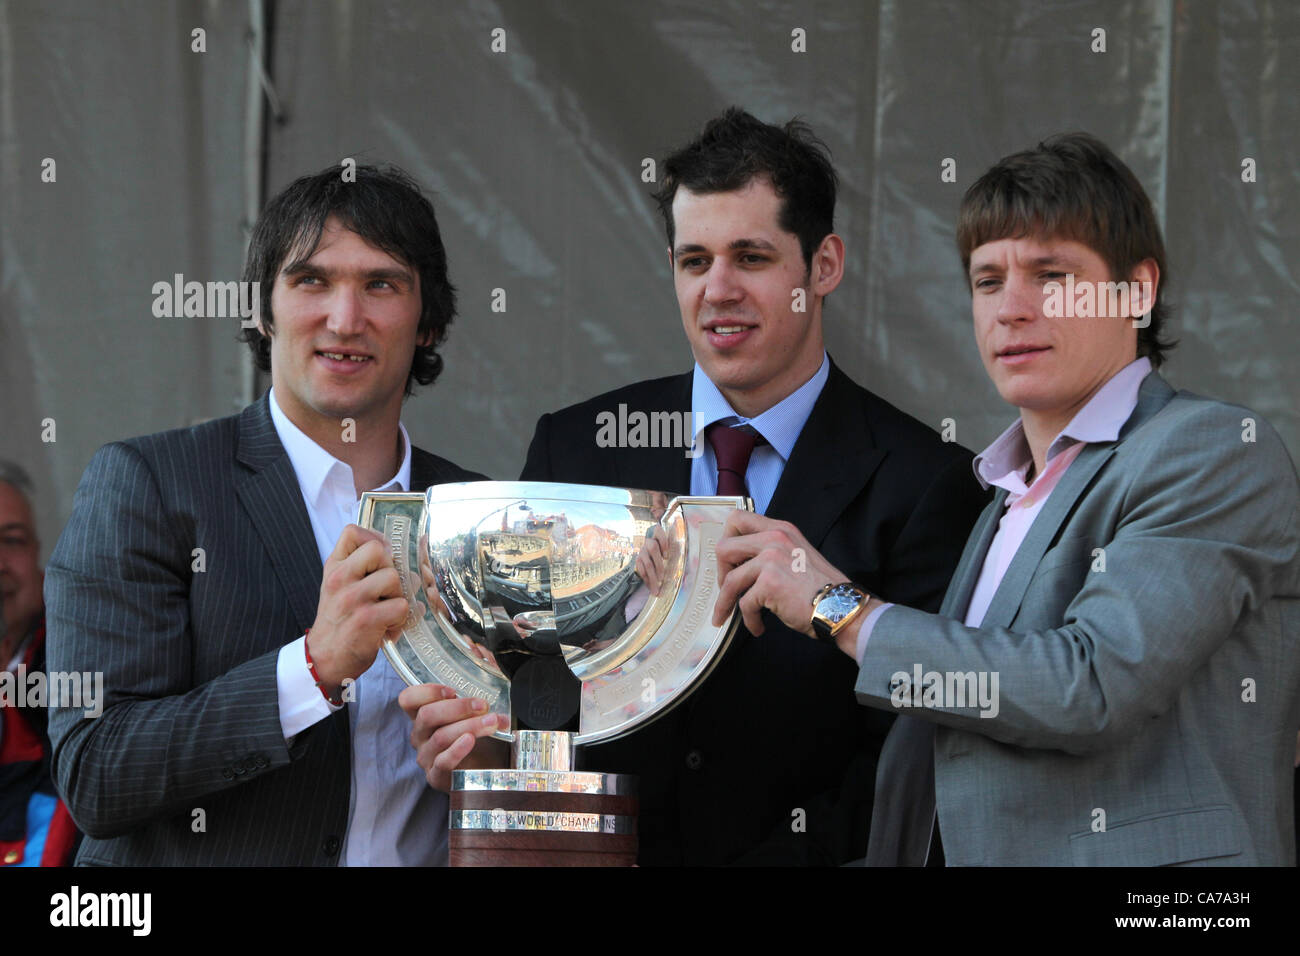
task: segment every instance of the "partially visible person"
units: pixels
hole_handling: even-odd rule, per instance
[[[60,866],[71,864],[80,836],[63,801],[58,796],[51,776],[47,713],[43,703],[28,702],[25,690],[31,676],[45,669],[45,626],[42,593],[43,576],[39,562],[40,545],[31,505],[32,485],[23,467],[10,461],[0,460],[0,662],[4,670],[4,692],[0,692],[0,866]]]

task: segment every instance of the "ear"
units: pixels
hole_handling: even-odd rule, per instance
[[[815,296],[824,297],[834,290],[843,278],[845,261],[845,247],[842,238],[832,232],[822,240],[812,258],[810,280],[810,290]]]
[[[417,335],[416,343],[417,347],[427,347],[433,344],[434,334],[432,330],[427,330]]]
[[[254,303],[254,313],[252,317],[255,323],[255,327],[262,336],[269,339],[273,334],[271,328],[267,325],[263,311],[261,297],[259,292]]]
[[[675,266],[675,262],[672,248],[667,246],[667,253],[670,269],[670,273],[672,272]]]
[[[1136,319],[1149,314],[1156,304],[1160,275],[1159,268],[1154,259],[1148,258],[1136,264],[1131,272],[1129,281],[1138,283],[1139,294],[1131,301],[1132,318]]]

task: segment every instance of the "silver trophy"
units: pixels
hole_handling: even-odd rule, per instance
[[[711,624],[718,588],[715,547],[731,510],[752,508],[744,497],[675,497],[650,491],[539,482],[474,482],[437,485],[422,493],[365,493],[358,522],[386,536],[410,609],[402,634],[384,647],[392,666],[409,684],[438,683],[486,701],[490,710],[508,716],[511,729],[496,736],[512,745],[514,769],[455,772],[451,805],[452,865],[630,863],[636,859],[635,782],[629,776],[575,771],[575,746],[622,737],[665,713],[698,686],[720,659],[737,627],[738,614],[717,628]],[[636,567],[651,538],[662,559],[659,594],[651,594]]]

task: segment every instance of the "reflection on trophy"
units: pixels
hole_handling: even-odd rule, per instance
[[[496,735],[512,744],[513,769],[457,771],[453,776],[450,841],[451,865],[630,865],[636,859],[636,797],[633,777],[575,770],[575,746],[621,737],[665,713],[699,685],[720,658],[736,628],[737,614],[719,628],[710,624],[718,587],[715,548],[730,510],[752,508],[746,497],[669,497],[659,492],[540,482],[473,482],[433,486],[425,493],[365,493],[358,522],[386,536],[411,611],[400,637],[384,647],[391,664],[409,684],[439,683],[486,701],[490,710],[509,716],[511,730]],[[654,554],[661,587],[652,595],[637,567]]]

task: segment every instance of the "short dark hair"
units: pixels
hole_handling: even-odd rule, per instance
[[[1102,141],[1084,131],[1054,135],[1034,148],[1004,157],[977,180],[965,193],[958,218],[957,243],[967,276],[973,250],[988,242],[1028,236],[1057,237],[1078,241],[1094,250],[1107,264],[1113,281],[1125,281],[1136,264],[1151,258],[1159,268],[1158,290],[1162,292],[1169,280],[1164,244],[1151,201],[1132,172]],[[1137,355],[1148,357],[1155,368],[1162,364],[1165,352],[1177,344],[1159,337],[1168,311],[1164,295],[1158,295],[1147,326],[1138,330]]]
[[[418,335],[429,335],[429,345],[416,345],[405,394],[412,395],[415,384],[430,385],[442,371],[443,359],[437,352],[455,315],[455,289],[448,279],[446,254],[432,204],[408,174],[394,166],[357,165],[354,179],[345,180],[339,165],[296,180],[267,203],[252,233],[242,279],[260,282],[259,315],[269,331],[274,325],[270,299],[276,278],[285,265],[308,258],[314,252],[327,219],[333,214],[345,228],[417,271],[421,301]],[[257,328],[246,328],[242,335],[261,370],[270,371],[270,339]]]
[[[766,124],[738,107],[732,107],[707,123],[697,138],[662,161],[662,185],[653,195],[664,219],[670,250],[676,242],[672,203],[679,186],[701,194],[737,191],[756,178],[766,177],[782,201],[778,222],[782,229],[798,237],[805,264],[810,270],[813,256],[820,242],[832,232],[837,180],[827,146],[815,136],[807,124],[795,118],[781,127]]]

